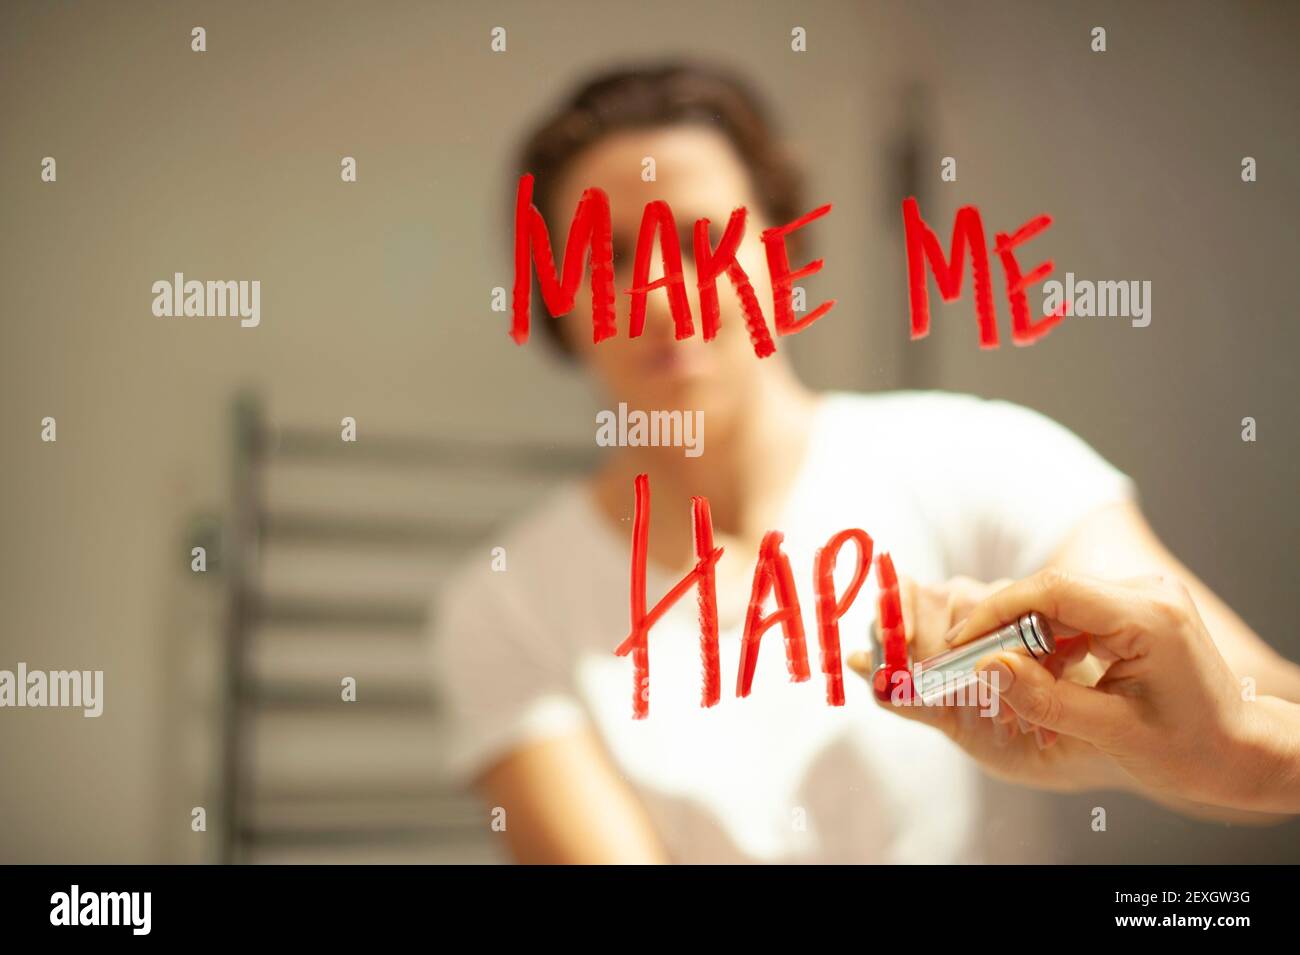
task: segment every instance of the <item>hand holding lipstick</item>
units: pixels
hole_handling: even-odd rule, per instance
[[[1007,781],[1055,791],[1071,791],[1122,786],[1123,781],[1117,768],[1094,745],[1080,739],[1058,738],[1055,733],[1018,716],[1014,709],[995,698],[987,709],[965,698],[947,700],[943,705],[885,705],[898,715],[934,726],[948,736],[993,775]],[[905,630],[912,661],[928,658],[951,648],[947,640],[980,603],[1010,581],[988,584],[964,577],[954,578],[941,586],[929,587],[900,576],[899,586]],[[1086,639],[1059,639],[1057,652],[1044,662],[1058,677],[1086,654]],[[850,655],[846,664],[865,679],[872,679],[874,662],[867,653]]]
[[[1021,613],[1035,610],[1085,634],[1089,651],[1107,665],[1094,687],[1072,682],[1048,666],[1018,654],[1000,653],[981,664],[1004,704],[1023,719],[1059,735],[1058,746],[1069,741],[1093,746],[1148,796],[1258,812],[1300,812],[1300,706],[1275,697],[1253,695],[1250,680],[1238,680],[1215,645],[1186,587],[1170,577],[1154,576],[1115,581],[1070,574],[1051,568],[998,590],[974,606],[949,643],[956,646]]]

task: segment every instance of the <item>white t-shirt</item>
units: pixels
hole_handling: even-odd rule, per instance
[[[978,810],[976,765],[939,732],[878,708],[863,681],[845,668],[846,706],[828,706],[816,633],[813,561],[815,550],[845,527],[865,529],[879,551],[889,550],[899,573],[933,584],[962,573],[983,580],[1024,577],[1039,568],[1093,509],[1134,495],[1132,483],[1069,431],[1036,412],[1011,404],[937,392],[900,392],[875,395],[829,394],[820,403],[804,463],[779,522],[804,614],[812,679],[790,683],[780,627],[765,633],[750,697],[734,697],[741,633],[755,553],[725,553],[720,560],[746,563],[744,592],[719,593],[722,699],[714,708],[702,708],[697,592],[690,590],[649,633],[650,713],[646,720],[632,719],[633,662],[613,652],[629,632],[630,543],[600,514],[584,486],[567,485],[504,538],[508,570],[493,573],[486,558],[473,561],[442,589],[433,636],[434,669],[453,727],[447,770],[466,782],[520,744],[589,724],[642,801],[673,859],[680,862],[974,862],[972,837]],[[865,648],[876,602],[874,571],[841,623],[842,656]],[[646,583],[649,608],[677,582],[651,565]],[[835,581],[841,594],[854,570],[851,544],[842,553]],[[690,508],[690,500],[667,500],[651,487],[653,508]]]

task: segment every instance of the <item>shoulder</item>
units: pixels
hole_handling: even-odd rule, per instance
[[[575,561],[590,548],[587,542],[593,530],[584,487],[576,481],[561,485],[520,518],[484,540],[475,550],[462,555],[460,566],[437,585],[434,617],[443,620],[458,620],[469,614],[489,613],[495,617],[509,616],[515,609],[534,606],[544,595],[547,580],[567,572],[580,573]],[[566,554],[566,561],[556,561],[556,554]]]
[[[1078,453],[1088,449],[1088,444],[1066,426],[1023,404],[948,391],[887,391],[864,395],[837,391],[824,396],[823,425],[832,440],[840,441],[854,434],[860,434],[876,457],[908,455],[928,459],[937,453],[968,452],[1014,452],[1037,456],[1052,452]]]
[[[1045,444],[1053,450],[1061,444],[1082,443],[1068,429],[1040,412],[1011,402],[952,392],[915,390],[861,394],[834,392],[825,395],[822,423],[831,440],[839,444],[856,435],[862,437],[861,449],[879,461],[885,459],[898,466],[951,453],[955,448],[969,451],[984,447],[991,451]]]
[[[919,495],[956,493],[990,499],[1018,498],[1029,491],[1058,498],[1069,493],[1082,499],[1131,497],[1135,492],[1128,478],[1068,427],[1037,411],[1009,401],[986,399],[974,395],[934,391],[902,391],[865,395],[834,393],[828,396],[822,427],[839,461],[855,467],[885,469]]]
[[[997,424],[1012,423],[1024,426],[1040,422],[1051,423],[1051,419],[1027,407],[1003,400],[983,398],[972,394],[934,390],[901,390],[875,393],[829,392],[824,397],[828,417],[841,422],[856,421],[905,430],[923,427],[955,430],[974,424]]]
[[[579,538],[594,529],[584,517],[582,489],[577,484],[561,486],[526,515],[463,555],[458,569],[440,582],[435,595],[427,646],[432,675],[448,726],[443,768],[454,779],[466,781],[491,760],[527,739],[569,731],[585,718],[573,696],[571,643],[564,615],[574,602],[562,595],[588,572]]]

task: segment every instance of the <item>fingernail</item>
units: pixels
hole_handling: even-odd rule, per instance
[[[1032,727],[1029,723],[1022,718],[1017,717],[1016,721],[1021,734],[1024,734],[1030,731]]]
[[[866,653],[859,651],[855,651],[849,655],[846,661],[849,668],[860,674],[866,672],[869,668],[868,657]]]
[[[1038,748],[1040,749],[1045,749],[1052,743],[1044,735],[1046,731],[1036,727],[1033,734]]]
[[[995,662],[980,668],[977,672],[977,677],[997,693],[1005,693],[1013,683],[1013,674],[1006,665],[1000,662]]]
[[[945,643],[951,643],[957,636],[965,626],[965,620],[962,620],[953,626],[945,635],[943,639]]]

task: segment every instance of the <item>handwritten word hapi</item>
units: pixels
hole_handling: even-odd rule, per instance
[[[650,487],[647,474],[636,476],[631,571],[631,633],[615,651],[620,656],[631,654],[634,668],[633,717],[642,720],[649,715],[649,633],[656,622],[693,587],[698,593],[703,688],[700,706],[711,707],[720,702],[721,686],[715,567],[724,550],[714,546],[712,521],[707,498],[692,497],[693,531],[697,564],[650,611],[646,609],[646,582],[649,536]],[[778,624],[783,632],[790,681],[805,682],[811,677],[800,601],[788,557],[782,550],[783,533],[770,530],[761,541],[743,633],[735,692],[737,698],[750,696],[763,634]],[[814,584],[817,630],[828,705],[845,705],[839,622],[852,605],[864,583],[872,561],[873,540],[865,531],[854,528],[835,533],[814,555]],[[888,629],[884,648],[887,676],[907,678],[907,650],[897,579],[888,553],[880,553],[877,565],[879,589],[879,619]],[[835,593],[834,572],[841,548],[852,542],[857,557],[853,578],[841,596]],[[762,610],[769,597],[775,597],[776,609],[765,617]]]

